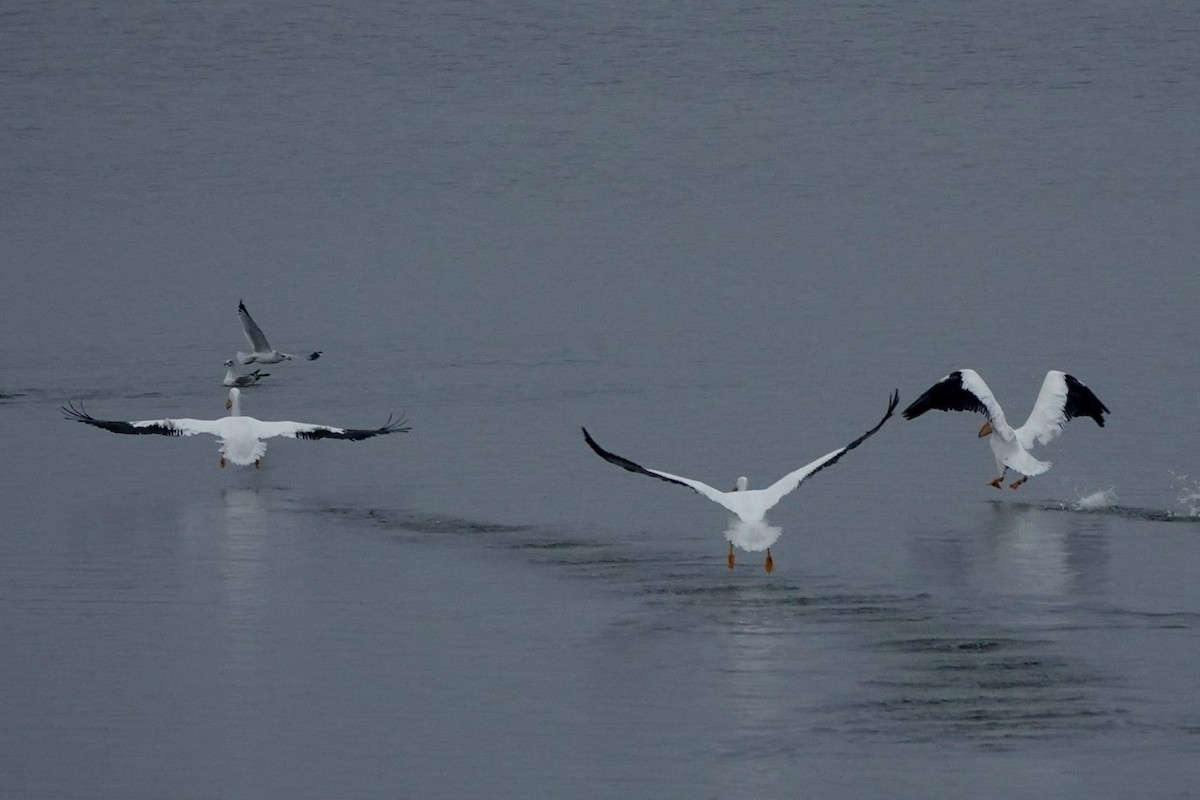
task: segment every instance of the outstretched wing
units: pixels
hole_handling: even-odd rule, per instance
[[[626,470],[690,488],[700,494],[735,513],[740,513],[729,500],[730,493],[722,492],[702,482],[660,471],[646,468],[618,455],[604,449],[596,443],[585,428],[581,428],[586,442],[595,453],[605,460]]]
[[[243,302],[239,300],[238,314],[246,337],[254,352],[265,353],[273,352],[265,336],[248,312]]]
[[[115,433],[143,435],[188,436],[199,434],[208,434],[219,435],[215,428],[216,420],[201,420],[185,418],[135,421],[97,420],[84,410],[82,405],[78,409],[71,403],[62,408],[66,416],[65,418],[95,426]]]
[[[1099,426],[1104,427],[1104,414],[1110,412],[1090,389],[1072,376],[1060,371],[1052,370],[1047,373],[1030,415],[1024,425],[1016,431],[1020,443],[1027,449],[1036,441],[1044,445],[1056,438],[1068,421],[1076,417],[1085,416],[1094,419]]]
[[[405,417],[397,419],[390,415],[386,423],[377,429],[346,429],[329,426],[286,421],[272,422],[261,422],[257,430],[260,439],[278,436],[309,440],[328,439],[338,439],[356,441],[392,433],[405,433],[411,430]]]
[[[898,390],[894,390],[889,399],[888,407],[882,419],[871,429],[845,446],[830,452],[803,467],[788,474],[762,491],[763,511],[764,513],[776,504],[786,495],[797,488],[804,480],[822,469],[835,463],[847,452],[857,447],[868,438],[875,434],[893,414],[898,402]]]
[[[994,397],[984,381],[973,370],[966,369],[954,371],[937,382],[901,413],[905,419],[912,420],[930,410],[979,412],[991,419],[998,407]]]
[[[930,410],[975,412],[984,414],[1001,437],[1007,440],[1011,439],[1011,429],[1006,421],[1003,411],[990,389],[978,373],[970,369],[961,369],[951,373],[936,383],[901,413],[905,419],[912,420]]]

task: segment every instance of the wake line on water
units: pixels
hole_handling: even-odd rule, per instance
[[[521,534],[536,530],[533,525],[517,525],[495,522],[472,520],[443,515],[435,515],[402,512],[393,510],[351,507],[330,506],[298,509],[304,513],[315,513],[368,522],[382,527],[413,534],[456,534],[460,535]]]

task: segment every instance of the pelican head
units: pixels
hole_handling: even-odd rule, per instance
[[[743,492],[747,490],[748,486],[748,479],[744,476],[742,476],[737,479],[733,491]]]
[[[978,432],[978,437],[982,438],[991,434],[995,431],[990,420],[985,422]]]

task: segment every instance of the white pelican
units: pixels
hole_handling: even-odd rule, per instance
[[[237,358],[244,365],[253,363],[272,364],[295,358],[295,356],[277,351],[271,347],[262,331],[250,316],[243,302],[239,300],[238,312],[244,333],[253,351],[249,353],[238,351]],[[306,360],[315,360],[321,356],[322,351],[315,351],[305,356]]]
[[[1103,414],[1111,413],[1089,388],[1070,375],[1054,369],[1047,373],[1031,413],[1024,425],[1016,429],[1009,425],[999,404],[985,382],[973,369],[960,369],[945,376],[903,411],[903,416],[910,421],[931,409],[980,412],[988,418],[978,433],[979,437],[990,436],[989,441],[999,474],[990,484],[999,489],[1008,469],[1020,473],[1021,477],[1009,486],[1016,490],[1031,477],[1045,473],[1052,464],[1037,459],[1030,452],[1035,442],[1045,445],[1055,438],[1070,419],[1083,416],[1092,418],[1102,428],[1105,423]]]
[[[766,550],[764,569],[770,574],[775,566],[769,549],[781,532],[779,528],[762,527],[766,512],[813,474],[834,463],[846,452],[855,448],[879,430],[892,415],[898,403],[898,392],[892,392],[886,413],[877,425],[847,445],[837,449],[786,475],[765,489],[748,489],[747,477],[738,477],[733,491],[723,492],[699,481],[652,469],[645,468],[629,460],[605,450],[597,444],[586,429],[582,429],[586,443],[602,458],[627,470],[688,487],[734,513],[743,524],[731,527],[725,534],[730,541],[727,558],[727,566],[732,570],[735,565],[734,545],[751,552]]]
[[[321,425],[287,421],[264,421],[240,415],[240,389],[231,388],[226,403],[230,415],[214,420],[205,420],[184,418],[135,421],[116,421],[98,420],[71,404],[63,408],[68,418],[117,433],[128,434],[154,434],[168,436],[190,436],[198,434],[212,434],[220,440],[220,467],[225,468],[227,461],[237,465],[253,464],[258,469],[266,449],[265,439],[278,436],[312,440],[329,438],[356,441],[390,433],[410,431],[404,418],[394,420],[391,416],[382,427],[375,429],[345,429]]]
[[[240,375],[235,372],[234,367],[234,362],[231,358],[222,363],[228,368],[222,382],[223,386],[230,387],[245,388],[256,384],[261,378],[268,377],[271,373],[263,373],[257,369],[250,373]]]

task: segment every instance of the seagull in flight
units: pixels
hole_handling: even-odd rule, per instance
[[[253,352],[237,351],[237,359],[245,366],[252,363],[273,364],[296,358],[295,356],[277,351],[271,347],[262,331],[250,315],[243,302],[239,300],[238,314],[247,340]],[[322,351],[315,351],[303,357],[307,360],[315,360],[321,356]]]
[[[306,440],[337,439],[356,441],[392,433],[407,433],[410,429],[404,418],[394,419],[390,416],[383,426],[375,429],[346,429],[323,425],[288,421],[263,421],[240,414],[240,389],[231,387],[226,404],[229,415],[215,420],[206,420],[185,418],[132,421],[99,420],[70,403],[63,408],[66,418],[121,434],[154,434],[166,436],[190,436],[198,434],[214,435],[219,441],[220,467],[224,468],[228,462],[237,465],[253,465],[258,469],[266,450],[266,439],[279,436]]]
[[[835,463],[847,452],[857,447],[878,431],[892,415],[898,403],[898,392],[892,392],[885,415],[874,427],[848,444],[832,451],[788,474],[764,489],[749,489],[746,476],[738,477],[733,491],[721,491],[700,481],[645,467],[602,448],[583,427],[583,433],[586,444],[603,459],[626,470],[687,487],[722,506],[736,515],[742,524],[733,526],[725,535],[730,539],[726,565],[732,570],[736,562],[733,545],[750,552],[766,550],[764,569],[769,573],[775,569],[769,546],[779,537],[780,529],[764,527],[765,514],[783,498],[816,472]]]
[[[234,369],[235,362],[231,358],[223,362],[227,369],[221,385],[228,387],[244,388],[255,385],[262,378],[268,377],[271,373],[263,373],[257,369],[250,373],[246,374],[237,374]]]
[[[1010,426],[1001,407],[982,377],[972,369],[959,369],[941,379],[902,412],[906,419],[911,420],[932,409],[944,411],[966,411],[983,413],[987,419],[977,434],[981,438],[987,436],[1000,475],[989,483],[998,490],[1010,469],[1022,476],[1009,485],[1015,491],[1032,476],[1043,474],[1052,464],[1038,459],[1030,453],[1035,443],[1045,445],[1058,436],[1067,422],[1076,417],[1090,417],[1102,428],[1105,424],[1104,415],[1110,411],[1090,389],[1073,376],[1057,370],[1051,370],[1046,375],[1032,411],[1024,425],[1015,429]]]

